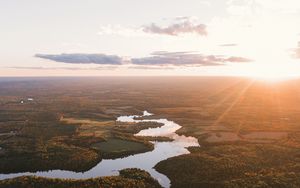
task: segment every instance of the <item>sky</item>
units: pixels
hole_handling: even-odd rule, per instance
[[[116,0],[54,0],[48,1],[28,0],[24,1],[10,0],[0,0],[0,76],[145,76],[179,75],[188,76],[245,76],[278,78],[293,76],[300,76],[300,0],[151,0],[128,0],[124,1]]]

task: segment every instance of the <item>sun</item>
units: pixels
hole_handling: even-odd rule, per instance
[[[268,82],[278,82],[293,79],[299,76],[295,75],[294,75],[292,71],[288,71],[280,69],[273,69],[267,68],[269,69],[262,69],[258,71],[252,72],[250,75],[253,79]]]
[[[256,76],[252,76],[252,78],[254,78],[256,80],[268,82],[278,82],[288,80],[295,78],[294,76],[286,76],[280,75],[282,76],[274,75],[260,75]]]
[[[281,63],[256,63],[258,64],[253,64],[246,67],[247,68],[240,69],[242,75],[246,77],[249,77],[256,80],[268,82],[278,82],[293,79],[298,78],[300,75],[298,71],[298,66],[297,68],[294,66],[290,64],[286,63],[287,64]]]

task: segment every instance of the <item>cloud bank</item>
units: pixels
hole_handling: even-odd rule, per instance
[[[111,66],[95,67],[46,67],[36,66],[34,67],[30,66],[32,67],[18,66],[15,66],[11,67],[5,67],[8,68],[14,69],[27,70],[70,70],[74,71],[79,70],[113,70],[118,68],[115,66]]]
[[[61,54],[57,55],[45,54],[36,54],[35,57],[41,58],[63,63],[74,64],[100,64],[104,66],[115,66],[115,67],[124,65],[133,66],[128,68],[139,69],[157,69],[164,69],[169,66],[183,66],[214,66],[225,65],[228,63],[238,63],[249,62],[253,60],[243,57],[233,56],[211,55],[206,55],[200,54],[193,52],[176,52],[158,51],[151,53],[149,57],[133,58],[126,60],[125,61],[122,57],[102,54]],[[69,67],[65,69],[72,69],[74,70],[82,68],[71,68]],[[46,69],[48,68],[39,67],[36,69]]]
[[[93,64],[112,65],[121,65],[122,63],[122,58],[119,58],[121,57],[115,55],[95,54],[86,54],[80,53],[68,54],[64,53],[62,54],[55,55],[47,54],[36,54],[35,57],[46,59],[54,61],[59,62],[74,64]]]
[[[178,66],[188,66],[192,65],[197,66],[211,66],[226,65],[224,64],[229,63],[250,62],[251,60],[243,57],[239,57],[233,56],[228,57],[213,55],[205,55],[188,52],[170,52],[158,51],[160,52],[155,52],[151,54],[152,56],[141,58],[135,58],[131,59],[132,64],[139,65],[150,65],[163,66],[167,65]]]

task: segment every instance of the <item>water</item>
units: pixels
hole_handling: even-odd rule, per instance
[[[139,154],[132,155],[127,157],[115,159],[106,159],[99,162],[96,166],[89,170],[83,173],[64,170],[59,170],[41,171],[33,173],[28,172],[22,173],[0,174],[0,179],[4,179],[16,177],[26,175],[34,175],[43,177],[58,178],[69,178],[80,179],[97,177],[102,176],[118,175],[118,171],[125,168],[139,168],[144,170],[150,173],[152,177],[158,180],[160,184],[164,187],[170,187],[170,180],[164,175],[156,171],[153,167],[159,162],[168,158],[184,154],[188,154],[190,152],[185,148],[192,146],[199,146],[198,140],[193,137],[187,137],[183,135],[179,135],[174,132],[182,127],[181,126],[172,121],[165,119],[148,119],[140,120],[134,119],[140,117],[153,115],[145,110],[142,116],[135,115],[129,116],[121,116],[117,118],[117,121],[124,122],[153,122],[162,123],[163,126],[155,128],[150,128],[142,130],[135,135],[140,136],[162,136],[167,137],[174,140],[170,142],[162,142],[158,141],[152,142],[154,145],[154,150],[147,152]]]

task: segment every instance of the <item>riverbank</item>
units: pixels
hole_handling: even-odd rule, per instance
[[[117,171],[127,168],[138,168],[148,172],[164,187],[170,187],[170,180],[164,175],[156,171],[154,167],[156,164],[163,160],[176,156],[189,153],[187,148],[192,146],[195,147],[199,146],[198,140],[193,137],[188,137],[176,134],[176,131],[181,128],[181,126],[172,121],[165,119],[151,119],[151,114],[145,110],[142,115],[137,115],[121,116],[117,118],[118,127],[123,123],[130,123],[134,126],[143,126],[137,129],[133,129],[133,131],[140,130],[134,136],[150,138],[148,137],[163,138],[164,141],[154,141],[150,143],[153,144],[153,150],[143,153],[128,156],[128,157],[112,159],[104,159],[92,168],[86,171],[79,173],[75,171],[58,170],[31,172],[4,174],[0,174],[0,179],[15,178],[13,177],[36,175],[34,176],[57,178],[80,179],[94,178],[101,176],[117,175]],[[99,148],[103,152],[108,149],[111,154],[115,150],[120,151],[120,147],[123,148],[128,145],[139,144],[134,142],[128,143],[128,141],[119,146],[120,140],[116,139],[105,142],[110,146],[104,145],[93,146]],[[144,125],[152,125],[150,127]],[[170,140],[165,141],[166,138]],[[145,119],[142,117],[148,117]],[[158,125],[160,126],[153,126]]]
[[[125,169],[121,170],[119,176],[101,177],[84,180],[59,179],[37,177],[35,176],[24,176],[12,179],[4,180],[0,181],[0,188],[41,188],[39,187],[48,188],[58,188],[56,187],[63,188],[100,188],[98,187],[107,188],[120,188],[118,187],[127,188],[161,188],[160,184],[156,180],[151,177],[149,173],[138,169]]]

